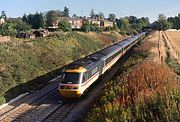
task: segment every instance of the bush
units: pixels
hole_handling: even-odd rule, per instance
[[[60,21],[59,26],[59,28],[65,32],[68,31],[72,31],[71,24],[67,21],[69,20],[64,19],[66,20]]]

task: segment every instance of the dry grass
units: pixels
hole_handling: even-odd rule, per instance
[[[150,53],[153,55],[149,58],[155,62],[160,64],[161,63],[165,62],[166,56],[167,58],[165,46],[163,41],[162,34],[157,31],[155,32],[154,32],[150,35],[148,36],[150,37],[145,40],[154,44],[154,46],[151,46]]]
[[[180,32],[173,32],[167,31],[166,33],[170,41],[170,42],[174,48],[179,54],[180,52]]]
[[[171,56],[176,60],[177,60],[177,61],[180,65],[180,32],[165,32],[165,36],[166,38],[165,39],[168,45]]]
[[[83,35],[90,36],[92,38],[94,38],[94,40],[99,40],[103,43],[107,45],[111,45],[113,42],[125,39],[127,37],[123,36],[117,32],[101,32],[103,33],[90,32],[86,33],[78,32],[78,33]]]
[[[112,81],[106,84],[106,89],[104,90],[104,94],[89,115],[87,121],[123,121],[121,122],[128,121],[140,122],[149,121],[178,121],[180,113],[180,105],[179,107],[180,99],[180,86],[179,82],[169,68],[164,65],[151,62],[146,62],[146,61],[141,64],[136,65],[130,72],[126,73]]]

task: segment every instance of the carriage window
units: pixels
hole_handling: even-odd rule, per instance
[[[98,67],[97,67],[93,69],[91,74],[93,75],[98,71]]]

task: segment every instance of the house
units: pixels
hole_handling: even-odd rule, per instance
[[[56,21],[52,23],[52,27],[49,27],[49,29],[55,29],[60,28],[58,26],[60,22],[66,20],[71,24],[71,28],[74,29],[81,29],[83,24],[83,20],[81,18],[77,18],[63,17],[59,17]]]
[[[100,27],[106,27],[104,28],[109,27],[113,27],[114,23],[113,25],[113,22],[105,19],[103,20],[101,20],[100,25]]]
[[[45,29],[38,29],[40,30],[35,30],[34,29],[33,34],[35,34],[35,37],[45,37],[49,35],[49,31]]]
[[[67,19],[70,24],[71,24],[71,28],[74,29],[81,29],[83,24],[83,20],[80,18],[69,18]]]
[[[97,19],[89,18],[90,17],[84,19],[87,20],[89,23],[94,24],[96,24],[99,28],[100,26],[101,21]]]
[[[4,18],[0,18],[0,25],[4,23],[5,23],[5,19]]]

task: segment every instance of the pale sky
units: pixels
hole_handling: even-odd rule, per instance
[[[112,13],[116,14],[117,18],[127,16],[133,15],[134,16],[140,17],[144,16],[145,17],[149,17],[151,22],[152,22],[157,19],[158,14],[164,13],[167,17],[170,16],[174,16],[180,13],[180,0],[1,0],[0,5],[0,11],[5,10],[8,17],[16,17],[23,16],[24,13],[28,14],[30,13],[41,12],[45,12],[49,10],[62,10],[66,6],[70,9],[70,13],[71,15],[75,13],[76,14],[80,16],[89,16],[90,12],[92,8],[95,10],[95,13],[103,12],[106,17],[111,13]]]

